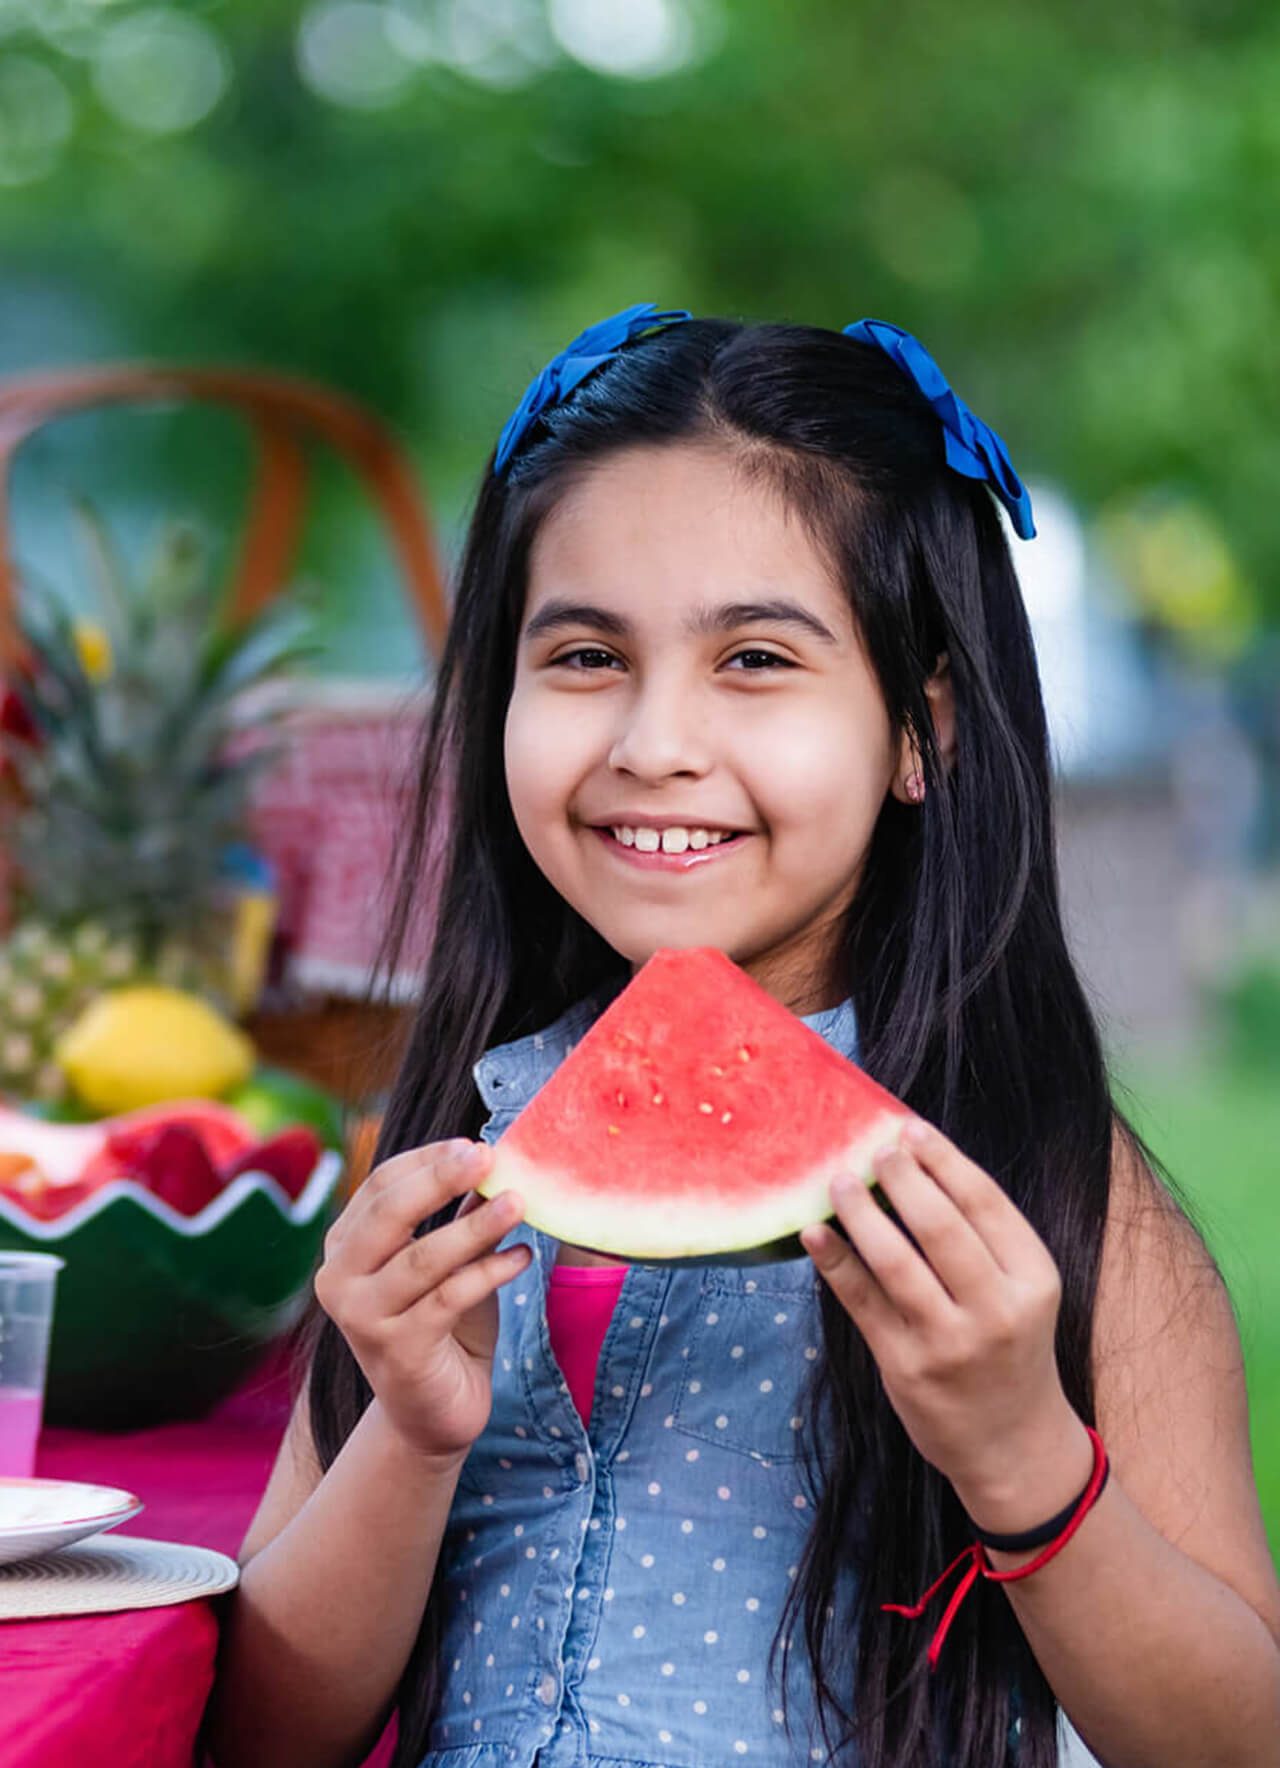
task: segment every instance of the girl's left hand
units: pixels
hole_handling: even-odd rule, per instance
[[[818,1270],[863,1336],[876,1360],[889,1398],[917,1450],[950,1480],[973,1522],[990,1531],[1012,1532],[1038,1524],[1070,1500],[1089,1477],[1093,1448],[1061,1385],[1053,1345],[1062,1284],[1053,1257],[1029,1223],[995,1181],[933,1126],[916,1119],[903,1132],[898,1147],[876,1159],[876,1178],[921,1251],[917,1250],[857,1178],[832,1186],[832,1202],[851,1244],[826,1225],[806,1229],[800,1235]]]

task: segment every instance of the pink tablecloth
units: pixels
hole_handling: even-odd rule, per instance
[[[192,1768],[197,1730],[212,1681],[218,1624],[225,1598],[140,1611],[0,1624],[0,1768]],[[120,1435],[50,1429],[42,1436],[36,1474],[42,1477],[87,1480],[126,1488],[143,1499],[147,1507],[119,1532],[204,1545],[235,1556],[264,1488],[288,1413],[287,1385],[279,1370],[264,1372],[206,1420]],[[381,1747],[369,1765],[389,1759]]]

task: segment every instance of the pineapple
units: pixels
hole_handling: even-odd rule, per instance
[[[66,1098],[66,1079],[52,1057],[52,1046],[59,1034],[102,989],[121,985],[146,973],[139,942],[128,934],[115,935],[100,921],[83,921],[64,937],[37,918],[25,918],[0,949],[0,1092],[22,1100],[56,1103]]]
[[[223,865],[232,844],[245,841],[250,786],[279,748],[238,739],[279,719],[253,700],[315,647],[305,641],[310,619],[298,606],[277,602],[236,628],[223,618],[221,593],[211,588],[205,548],[191,527],[174,523],[163,531],[149,570],[131,591],[101,523],[82,509],[102,613],[101,625],[75,619],[48,590],[25,592],[20,628],[29,663],[16,688],[37,731],[36,741],[5,740],[14,788],[0,809],[9,861],[16,878],[16,927],[0,947],[0,1093],[57,1103],[67,1096],[51,1047],[92,996],[105,987],[152,980],[201,994],[225,1011],[231,1004],[229,896]]]

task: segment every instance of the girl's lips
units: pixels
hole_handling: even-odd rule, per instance
[[[712,862],[735,850],[742,845],[746,836],[738,834],[715,845],[696,851],[691,849],[679,854],[661,851],[644,852],[634,847],[627,847],[617,840],[608,828],[597,828],[593,831],[623,863],[640,868],[681,872]]]

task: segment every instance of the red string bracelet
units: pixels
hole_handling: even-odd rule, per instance
[[[958,1567],[968,1560],[973,1562],[953,1593],[931,1642],[927,1655],[930,1671],[935,1669],[948,1631],[963,1601],[979,1576],[995,1582],[1012,1582],[1031,1576],[1058,1554],[1075,1534],[1105,1486],[1109,1470],[1109,1461],[1100,1436],[1092,1428],[1085,1426],[1093,1448],[1094,1462],[1091,1477],[1062,1532],[1026,1565],[1002,1572],[992,1568],[982,1541],[976,1540],[964,1550],[913,1605],[882,1604],[882,1611],[919,1619],[932,1598]]]

